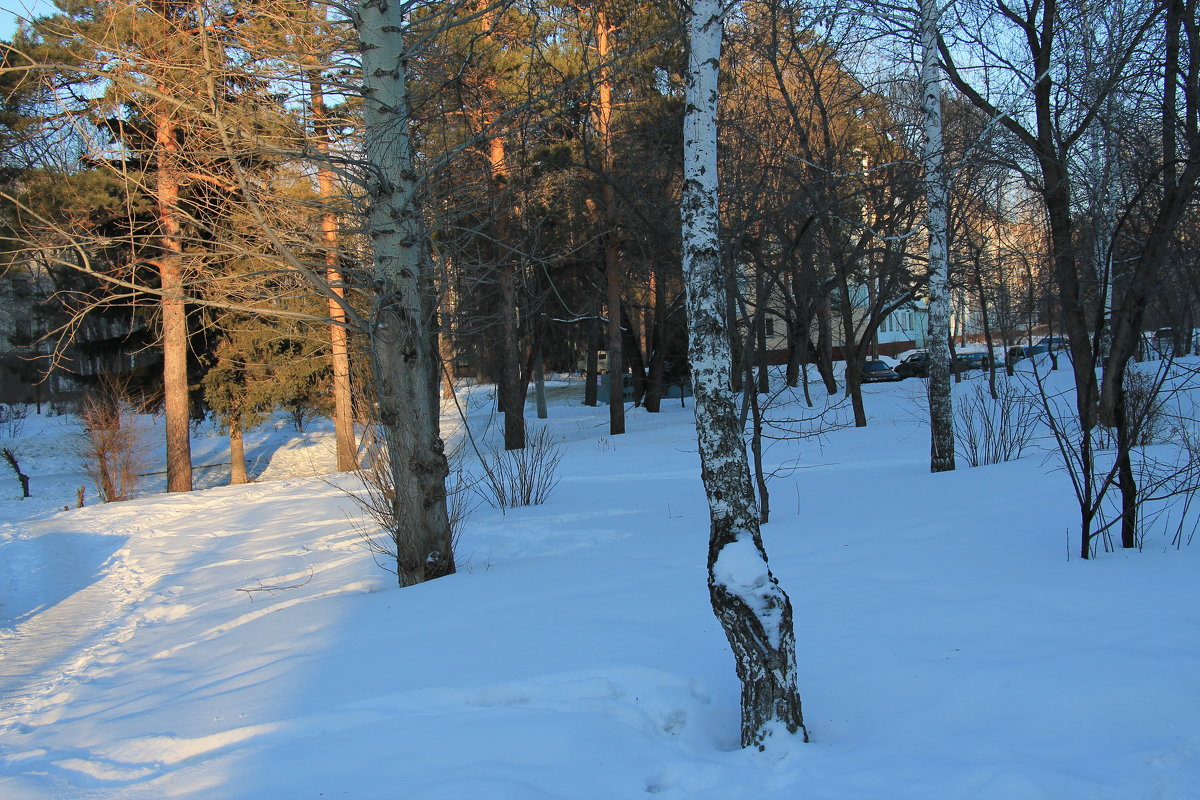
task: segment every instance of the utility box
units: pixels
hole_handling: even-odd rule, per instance
[[[612,373],[605,373],[598,376],[599,380],[597,395],[597,402],[606,404],[610,403]],[[623,400],[628,401],[632,401],[633,397],[633,376],[628,373],[622,374],[623,394]]]
[[[686,381],[668,382],[663,385],[662,399],[682,399],[692,396],[690,382]],[[597,403],[609,404],[611,381],[611,374],[598,375]],[[627,372],[623,376],[623,400],[628,401],[633,401],[633,376]]]

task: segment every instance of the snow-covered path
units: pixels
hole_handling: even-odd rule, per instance
[[[346,523],[351,513],[337,502],[338,488],[311,478],[306,492],[312,503],[297,502],[296,478],[268,485],[219,489],[188,495],[167,496],[70,512],[28,525],[24,531],[8,525],[0,551],[6,597],[13,599],[0,614],[0,752],[28,772],[86,776],[86,782],[118,783],[155,774],[147,764],[173,763],[193,755],[195,748],[180,741],[227,733],[221,726],[206,725],[198,737],[180,733],[180,706],[191,706],[214,678],[213,660],[203,657],[182,668],[178,653],[218,643],[223,654],[234,641],[253,651],[255,637],[245,640],[238,632],[269,614],[334,595],[369,590],[373,582],[345,582],[337,567],[363,560],[356,533]],[[108,726],[119,723],[136,706],[150,715],[166,711],[173,719],[156,741],[127,758],[113,756],[112,745],[123,738]],[[243,609],[217,624],[197,610],[214,601]],[[122,686],[119,709],[95,694],[100,686]],[[285,587],[318,582],[337,574],[326,591],[289,592]],[[4,782],[0,771],[0,798],[39,796]],[[227,662],[233,676],[246,667],[238,658]],[[342,551],[314,559],[307,557],[314,550]],[[26,751],[22,743],[32,736],[41,744]],[[162,686],[171,686],[178,698],[167,701]]]
[[[126,537],[48,530],[44,532],[18,531],[7,525],[2,537],[8,540],[0,548],[0,574],[6,600],[0,606],[0,695],[10,701],[21,694],[28,683],[40,675],[64,671],[63,660],[81,650],[118,617],[129,589],[128,574],[122,567],[118,552],[127,541]]]

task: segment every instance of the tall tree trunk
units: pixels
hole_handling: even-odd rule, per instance
[[[597,57],[601,63],[595,121],[600,147],[602,182],[601,187],[604,227],[604,244],[608,317],[607,339],[610,386],[610,436],[625,433],[625,418],[623,396],[624,360],[622,356],[621,270],[617,225],[617,212],[613,184],[615,163],[611,127],[612,105],[612,82],[610,61],[612,25],[604,8],[597,8],[596,15]]]
[[[586,363],[584,373],[585,381],[584,402],[585,406],[595,407],[598,402],[597,386],[598,382],[598,352],[601,335],[600,326],[600,303],[598,297],[592,301],[591,310],[587,324],[587,344]]]
[[[731,389],[731,355],[726,327],[726,297],[718,235],[717,172],[717,82],[724,8],[720,0],[696,0],[688,19],[689,50],[684,127],[684,185],[681,204],[683,253],[696,424],[703,477],[710,510],[708,581],[712,605],[732,648],[742,686],[742,745],[761,747],[780,726],[791,733],[801,732],[807,740],[796,683],[795,646],[790,599],[771,574],[761,540],[753,487]]]
[[[455,395],[455,351],[451,326],[447,315],[439,315],[438,349],[441,368],[441,399],[452,399]]]
[[[498,389],[501,408],[504,414],[504,445],[506,450],[524,449],[526,440],[526,430],[524,414],[527,386],[522,377],[520,340],[518,327],[517,280],[517,263],[516,256],[510,245],[512,233],[511,201],[507,198],[510,177],[504,140],[497,135],[488,140],[488,157],[493,186],[497,199],[494,250],[496,254],[496,270],[499,293],[501,372]]]
[[[754,339],[753,356],[756,367],[756,391],[761,394],[766,394],[770,392],[769,371],[767,354],[766,317],[769,300],[769,291],[761,267],[755,266],[755,313],[753,317],[753,334]]]
[[[410,102],[406,83],[407,57],[402,32],[406,30],[405,5],[384,0],[364,0],[357,19],[362,54],[367,190],[370,203],[368,226],[375,278],[379,287],[370,333],[380,425],[386,445],[394,487],[392,537],[396,547],[397,576],[404,587],[455,572],[452,537],[446,506],[445,479],[449,471],[438,429],[436,398],[436,359],[432,346],[430,304],[431,271],[418,204],[416,166],[410,132]]]
[[[526,441],[526,429],[524,415],[527,386],[522,374],[517,316],[516,283],[515,265],[507,263],[500,267],[499,274],[501,306],[502,360],[503,364],[500,388],[504,418],[504,445],[506,450],[524,449]]]
[[[922,46],[922,106],[924,121],[924,166],[927,203],[929,315],[926,346],[929,356],[928,396],[931,443],[931,472],[955,470],[952,402],[951,397],[949,332],[950,298],[947,225],[947,185],[943,165],[943,137],[940,69],[938,63],[938,44],[939,0],[920,0],[920,19]]]
[[[162,294],[160,303],[162,332],[164,408],[166,437],[167,492],[186,492],[192,490],[192,473],[189,424],[190,412],[187,363],[189,350],[185,298],[181,229],[179,214],[178,136],[174,120],[163,110],[155,114],[156,151],[155,204],[160,233],[160,254],[157,264]]]
[[[1115,411],[1115,426],[1117,434],[1117,482],[1122,501],[1121,524],[1121,540],[1123,548],[1136,548],[1138,543],[1137,530],[1139,510],[1138,488],[1132,464],[1131,451],[1136,443],[1133,439],[1134,429],[1140,421],[1129,419],[1129,408],[1125,389],[1123,385],[1116,390],[1117,400]]]
[[[865,427],[868,423],[862,391],[861,380],[866,348],[869,344],[869,338],[860,343],[855,326],[854,308],[851,302],[851,290],[844,271],[839,270],[840,290],[840,314],[843,332],[842,352],[845,366],[844,377],[844,392],[851,402],[856,427]]]
[[[330,333],[336,460],[337,471],[349,471],[358,467],[356,438],[354,428],[349,350],[349,329],[345,304],[344,282],[340,267],[339,226],[334,204],[337,193],[334,173],[330,163],[333,137],[324,100],[324,92],[319,75],[314,72],[310,82],[310,104],[317,150],[320,156],[317,163],[317,183],[322,208],[321,227],[324,248],[325,278],[334,297],[329,297]]]
[[[622,319],[626,321],[622,328],[623,356],[627,356],[622,360],[630,364],[628,368],[631,375],[633,394],[633,400],[635,407],[641,405],[647,389],[646,364],[641,344],[642,338],[636,324],[637,317],[631,308],[623,303],[622,310]]]
[[[538,419],[548,419],[547,399],[543,359],[540,343],[535,350],[533,371],[535,388],[535,399],[536,415]]]
[[[833,396],[839,390],[834,374],[833,367],[832,311],[829,295],[826,291],[818,302],[817,319],[817,367],[828,394]]]
[[[660,413],[665,377],[666,293],[664,282],[651,267],[650,278],[654,308],[649,371],[645,401],[645,410],[650,413]]]
[[[800,368],[801,360],[807,355],[802,348],[806,348],[808,340],[806,335],[802,340],[799,334],[801,326],[794,313],[790,313],[786,321],[787,329],[788,351],[785,373],[785,384],[791,388],[799,387]]]

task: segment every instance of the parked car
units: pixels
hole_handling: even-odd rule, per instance
[[[609,364],[608,353],[604,350],[597,351],[597,374],[603,375],[609,373]],[[587,367],[587,356],[579,359],[576,365],[576,371],[580,373],[586,373]]]
[[[911,377],[927,378],[929,374],[929,354],[924,351],[918,351],[909,355],[898,364],[895,370],[900,379]],[[972,370],[981,370],[989,368],[991,359],[986,352],[958,353],[951,362],[950,368],[952,374],[966,372]]]
[[[990,365],[990,358],[988,353],[984,352],[968,352],[956,354],[951,364],[951,373],[960,373],[978,369],[979,370],[987,369]]]
[[[1042,353],[1052,352],[1063,354],[1069,354],[1068,340],[1062,336],[1045,336],[1029,349],[1029,355],[1034,355]]]
[[[1186,355],[1190,345],[1187,332],[1182,332],[1182,336],[1178,335],[1172,327],[1165,327],[1157,330],[1150,339],[1150,343],[1153,350],[1163,357],[1174,355]],[[1182,337],[1182,352],[1176,353],[1176,347]]]
[[[928,378],[929,358],[927,351],[919,350],[908,355],[893,369],[901,380],[911,377]]]
[[[899,381],[901,378],[886,362],[876,359],[867,359],[864,364],[861,379],[862,383],[885,382]]]

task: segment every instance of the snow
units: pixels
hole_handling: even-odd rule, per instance
[[[764,562],[758,548],[751,537],[745,534],[739,538],[726,544],[720,549],[712,569],[712,580],[740,599],[762,623],[767,642],[773,647],[780,648],[782,640],[783,608],[782,596],[774,585],[770,583],[768,564]]]
[[[22,442],[34,497],[24,501],[12,472],[0,473],[0,786],[2,800],[80,800],[320,798],[455,800],[779,799],[1176,800],[1200,797],[1200,586],[1197,547],[1170,548],[1167,533],[1151,537],[1143,552],[1104,553],[1088,563],[1074,558],[1075,510],[1069,484],[1046,441],[1020,461],[930,476],[923,384],[911,380],[865,387],[870,426],[772,444],[772,518],[762,531],[772,570],[794,602],[799,684],[812,744],[778,733],[765,752],[738,749],[738,685],[726,641],[709,607],[705,576],[708,524],[690,407],[668,402],[656,416],[631,408],[625,436],[607,436],[607,408],[583,408],[579,383],[557,382],[546,426],[563,441],[562,479],[546,505],[500,511],[480,502],[462,527],[457,575],[401,591],[361,545],[366,522],[348,495],[357,479],[333,473],[328,429],[298,434],[279,421],[248,436],[256,484],[227,488],[221,467],[202,471],[207,490],[157,495],[159,475],[131,502],[73,508],[81,476],[70,455],[75,431],[70,417],[30,418]],[[490,390],[478,388],[459,397],[482,448],[497,439]],[[226,440],[206,425],[196,432],[196,463],[224,462]],[[802,418],[803,408],[779,400],[779,414]],[[464,431],[447,407],[445,421],[457,441]],[[745,579],[746,558],[720,565]],[[1047,376],[1052,384],[1070,379],[1064,368]]]

